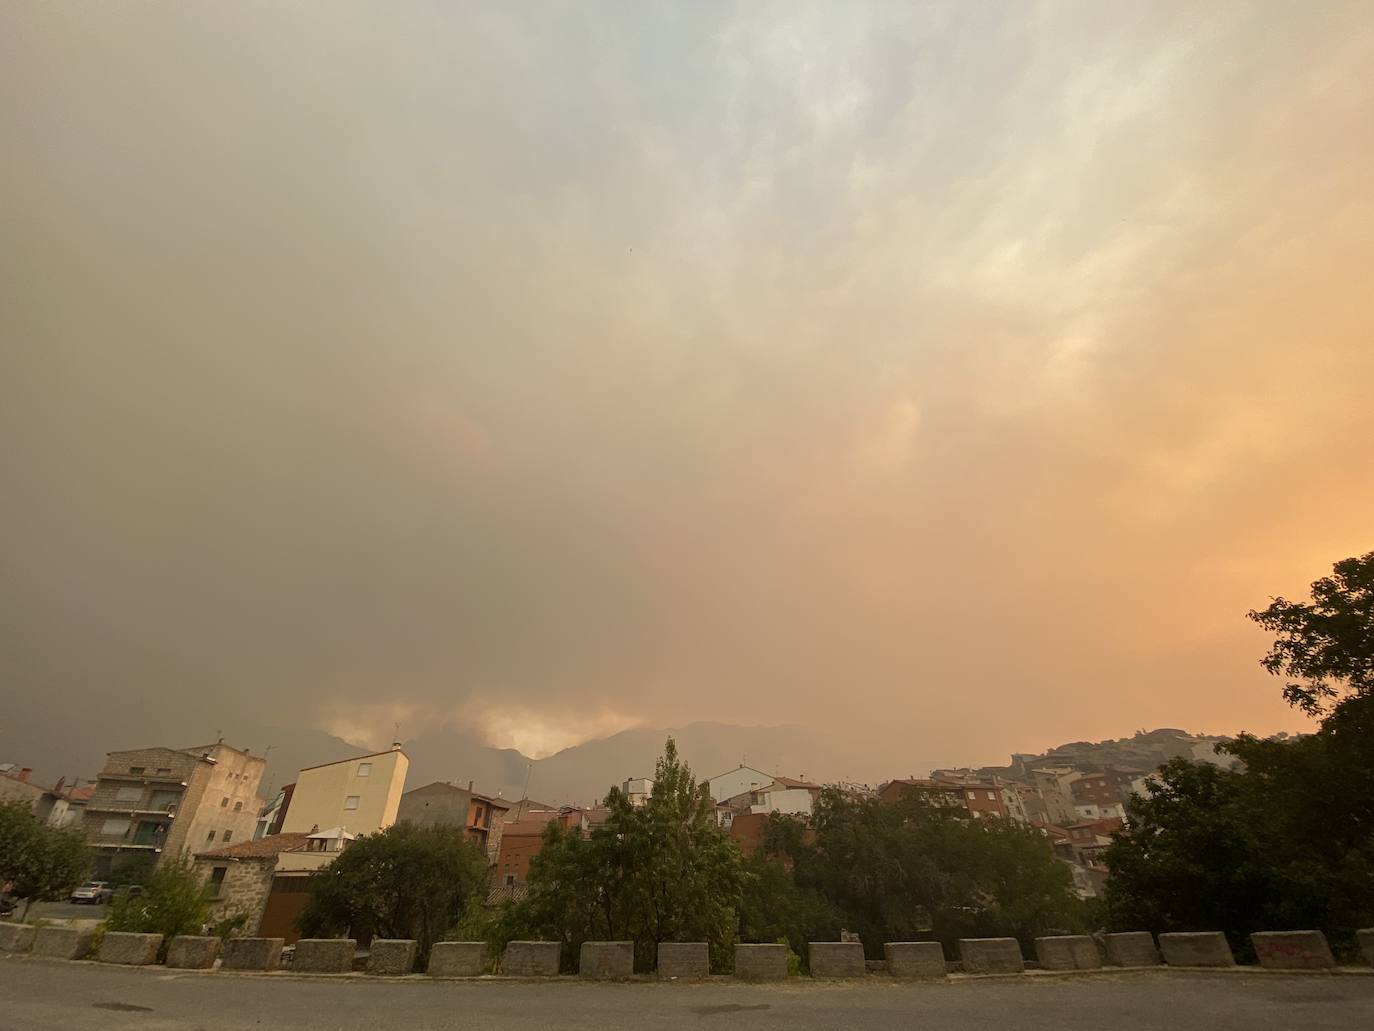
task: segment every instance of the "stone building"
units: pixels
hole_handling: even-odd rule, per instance
[[[221,743],[182,749],[158,747],[109,753],[85,807],[83,831],[95,854],[95,876],[100,879],[118,879],[118,870],[124,863],[142,856],[159,863],[170,857],[193,854],[214,845],[250,840],[263,802],[257,795],[266,760]]]
[[[211,901],[211,923],[217,923],[242,916],[243,921],[237,932],[245,937],[257,934],[270,898],[279,855],[305,850],[309,837],[303,833],[276,835],[232,844],[201,852],[195,856],[194,867],[206,885]],[[299,898],[302,905],[307,893]]]

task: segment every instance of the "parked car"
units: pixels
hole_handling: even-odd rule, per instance
[[[112,896],[113,892],[108,882],[102,881],[88,881],[71,892],[69,900],[72,904],[93,904],[97,905],[107,903]]]
[[[143,892],[143,886],[135,884],[124,884],[116,887],[113,893],[113,897],[122,897],[137,898],[142,896]]]

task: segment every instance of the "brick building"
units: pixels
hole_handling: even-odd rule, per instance
[[[159,747],[108,753],[106,764],[98,776],[85,809],[83,831],[95,854],[95,877],[118,880],[118,871],[127,861],[149,856],[154,862],[195,852],[216,844],[251,840],[263,801],[257,794],[266,760],[221,743],[182,749]]]

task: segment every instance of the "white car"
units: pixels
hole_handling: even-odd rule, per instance
[[[90,881],[73,890],[69,898],[71,904],[102,904],[108,902],[112,895],[112,890],[108,882],[102,881]]]

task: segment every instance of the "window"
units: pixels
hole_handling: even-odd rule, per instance
[[[241,811],[243,807],[242,801],[235,802],[234,811],[236,812]]]
[[[225,796],[222,800],[221,805],[222,808],[227,807],[229,802],[229,797]]]
[[[221,893],[222,887],[227,871],[227,867],[213,867],[208,884],[208,894],[214,897],[218,897]]]
[[[212,842],[215,840],[216,834],[215,830],[209,830],[206,841]]]
[[[358,809],[360,798],[360,796],[347,796],[344,803],[344,810],[354,810]]]
[[[131,825],[130,820],[118,818],[109,818],[103,821],[100,833],[105,836],[122,836],[126,835]]]
[[[140,767],[130,767],[130,771],[129,771],[131,775],[140,776],[145,773],[145,767],[138,766]]]
[[[156,773],[159,776],[169,776],[172,772],[171,768],[157,768]]]
[[[988,800],[995,800],[996,797],[994,792],[988,790],[987,794]]]
[[[505,877],[505,884],[508,886],[514,886],[516,880],[515,875],[511,874],[507,874]]]
[[[225,830],[222,835],[222,841],[227,842],[231,841],[232,834],[232,830]]]
[[[370,776],[372,765],[370,762],[363,762],[358,765],[357,776],[362,777]]]
[[[116,801],[125,802],[135,802],[141,799],[143,794],[143,788],[137,785],[119,786],[116,795]]]

